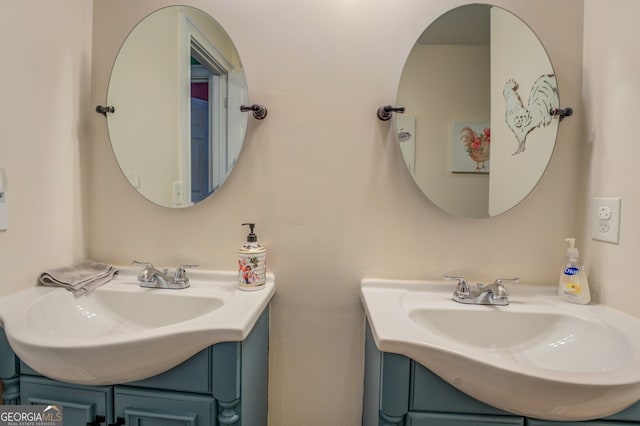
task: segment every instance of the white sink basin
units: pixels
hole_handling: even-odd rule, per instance
[[[454,287],[451,282],[429,282],[364,279],[361,285],[361,296],[377,347],[382,351],[401,354],[417,361],[457,388],[483,402],[512,413],[548,420],[584,420],[604,417],[622,410],[640,399],[640,320],[604,306],[594,305],[583,306],[570,304],[557,299],[556,287],[509,285],[510,306],[463,305],[450,300]]]
[[[179,364],[206,347],[223,341],[240,341],[246,338],[258,318],[267,306],[275,291],[274,276],[268,273],[266,288],[260,291],[246,292],[236,288],[237,273],[231,272],[203,271],[189,271],[191,286],[181,290],[140,288],[136,279],[139,269],[120,268],[120,273],[116,279],[88,294],[77,296],[63,288],[35,287],[0,298],[0,319],[12,349],[27,365],[46,376],[66,382],[95,385],[121,383],[147,378],[165,371]]]

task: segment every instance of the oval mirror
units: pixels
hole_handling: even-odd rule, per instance
[[[107,96],[108,105],[114,107],[116,111],[107,115],[109,134],[114,154],[123,173],[134,188],[150,201],[165,207],[188,207],[210,196],[222,185],[234,166],[243,144],[247,120],[246,114],[240,112],[240,106],[247,101],[247,85],[241,61],[233,43],[223,28],[207,14],[193,7],[171,6],[156,11],[141,20],[129,34],[120,49],[112,69]]]
[[[406,114],[395,116],[399,144],[407,166],[417,185],[432,202],[445,211],[458,216],[477,218],[493,217],[514,207],[528,195],[544,173],[554,148],[559,120],[551,116],[550,109],[560,107],[553,67],[546,51],[533,31],[515,15],[499,7],[481,4],[470,4],[451,10],[432,23],[423,33],[411,51],[402,72],[396,103],[406,107]]]

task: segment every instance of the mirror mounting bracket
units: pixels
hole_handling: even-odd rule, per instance
[[[383,121],[387,121],[391,119],[393,113],[405,113],[405,106],[398,106],[386,105],[378,108],[377,113],[378,118]]]
[[[242,105],[240,106],[240,110],[241,112],[245,112],[252,111],[253,113],[254,118],[260,120],[264,119],[267,115],[268,112],[266,107],[263,105],[254,104],[249,106]]]
[[[565,118],[571,116],[573,113],[573,109],[569,107],[565,108],[552,108],[550,111],[550,115],[554,117],[559,117],[559,121],[561,121]]]
[[[97,105],[95,109],[96,112],[101,114],[106,117],[106,114],[109,113],[115,113],[115,107],[113,106],[109,106]]]

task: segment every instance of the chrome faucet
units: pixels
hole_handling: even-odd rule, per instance
[[[493,305],[505,306],[509,304],[509,294],[504,284],[507,282],[519,282],[519,278],[496,279],[495,282],[487,285],[477,284],[477,290],[471,290],[464,277],[457,277],[448,275],[444,275],[445,280],[457,280],[458,283],[452,298],[455,302],[466,304]]]
[[[179,289],[183,289],[190,286],[189,279],[186,272],[186,268],[195,268],[199,265],[181,265],[177,267],[173,276],[170,276],[168,269],[158,270],[150,262],[142,262],[134,260],[131,264],[140,265],[144,265],[144,269],[138,274],[138,280],[141,287],[150,288]]]

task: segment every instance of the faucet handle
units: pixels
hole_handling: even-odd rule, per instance
[[[455,291],[455,295],[461,298],[470,298],[470,290],[469,286],[464,277],[454,276],[446,274],[442,276],[446,280],[458,280],[457,286]]]
[[[519,282],[519,277],[514,277],[516,278],[499,278],[495,280],[495,284],[503,284],[508,282],[517,283]]]
[[[505,300],[509,297],[509,293],[505,286],[500,283],[499,284],[496,280],[495,286],[492,291],[492,295],[495,300],[503,299]]]
[[[183,265],[179,265],[176,269],[174,277],[174,282],[179,283],[183,283],[188,282],[188,279],[186,271],[187,268],[196,268],[200,266],[198,265],[193,265],[185,264]]]
[[[497,299],[505,299],[510,295],[504,284],[508,282],[515,283],[519,282],[519,278],[517,277],[515,278],[500,278],[495,280],[491,286],[494,286],[493,297]],[[479,289],[485,288],[479,285]]]
[[[514,277],[516,278],[499,278],[495,280],[494,285],[498,288],[499,296],[505,295],[503,296],[508,296],[508,292],[506,288],[504,286],[505,283],[518,283],[519,281],[519,277]]]
[[[143,265],[144,269],[138,273],[138,281],[143,282],[154,282],[155,278],[150,270],[155,269],[152,264],[148,262],[144,262],[133,260],[132,263],[134,265]]]

